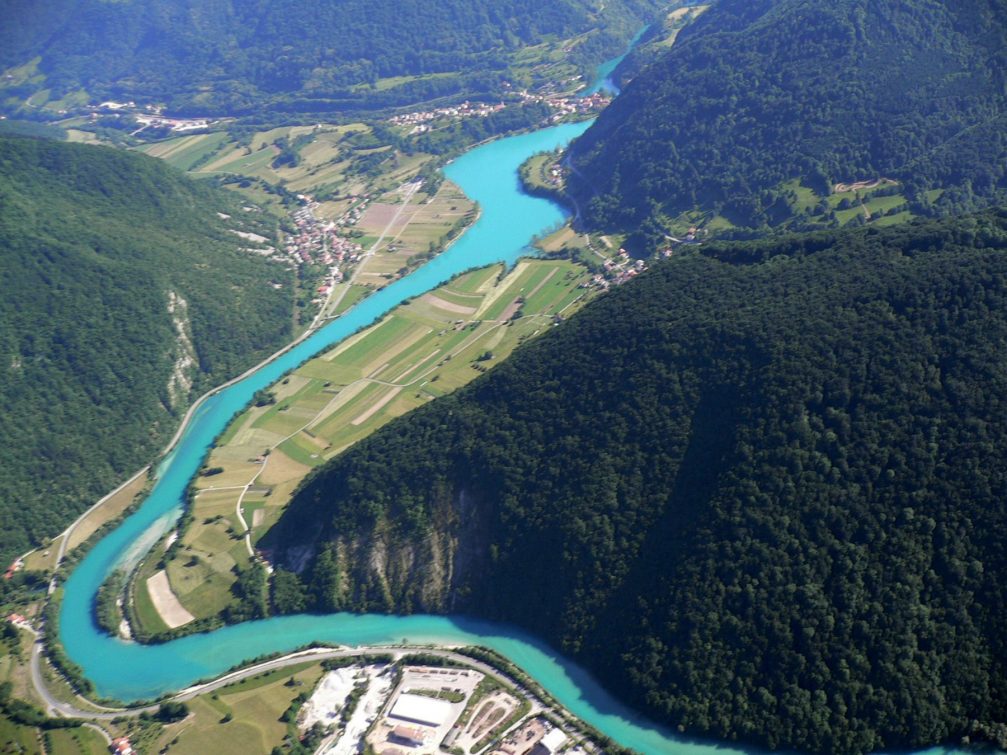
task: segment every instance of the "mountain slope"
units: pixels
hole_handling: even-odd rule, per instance
[[[797,195],[783,186],[796,178],[825,197],[833,185],[885,177],[898,180],[915,214],[976,209],[1004,196],[1007,189],[1007,10],[999,0],[917,0],[895,3],[867,0],[722,0],[681,33],[671,51],[637,77],[573,148],[574,192],[593,224],[634,231],[650,217],[664,222],[698,206],[745,228],[765,228],[788,220],[811,221]]]
[[[809,751],[845,753],[937,743],[964,734],[972,725],[1007,721],[1007,596],[1005,410],[1007,403],[1007,212],[898,229],[822,234],[747,245],[713,246],[671,260],[599,300],[471,385],[380,430],[308,479],[267,541],[280,561],[313,544],[315,561],[299,578],[316,610],[457,612],[516,622],[586,663],[619,697],[683,731]],[[281,571],[275,596],[279,607],[298,589],[296,577]]]
[[[553,0],[545,4],[524,0],[449,0],[432,4],[415,0],[309,0],[294,4],[265,0],[133,0],[111,3],[100,0],[57,0],[41,10],[37,4],[18,0],[6,13],[11,21],[0,35],[0,67],[21,66],[40,56],[38,68],[53,99],[81,88],[98,97],[112,96],[167,103],[174,110],[232,114],[274,106],[296,110],[332,108],[334,102],[347,106],[365,99],[378,79],[449,74],[417,81],[390,81],[387,88],[403,87],[405,102],[464,92],[485,92],[495,85],[509,53],[547,39],[591,32],[608,40],[601,47],[623,44],[659,4],[653,0],[612,0],[602,4],[587,0]],[[26,90],[43,88],[35,81]]]
[[[0,469],[1,558],[6,559],[55,534],[97,498],[152,457],[169,438],[191,397],[282,345],[291,335],[292,290],[287,270],[241,248],[250,244],[231,231],[270,233],[254,212],[244,212],[232,196],[193,182],[154,159],[115,150],[24,138],[0,138],[0,391]]]

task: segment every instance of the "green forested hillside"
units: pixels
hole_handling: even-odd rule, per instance
[[[0,33],[0,69],[26,65],[37,57],[40,79],[19,70],[20,87],[4,93],[23,97],[46,87],[52,100],[84,88],[95,102],[106,96],[167,103],[173,111],[218,114],[260,113],[270,107],[303,112],[359,107],[373,96],[383,105],[403,104],[448,95],[499,91],[500,75],[517,49],[549,39],[589,33],[592,38],[579,46],[586,55],[585,65],[617,50],[661,3],[656,0],[553,0],[543,3],[530,0],[349,0],[282,3],[271,0],[135,0],[114,3],[103,0],[55,0],[44,5],[20,0],[5,5],[5,24]]]
[[[275,607],[358,610],[455,612],[517,622],[588,665],[620,698],[687,733],[816,752],[850,753],[938,743],[1007,718],[1007,474],[1007,211],[977,217],[701,248],[678,256],[598,300],[469,386],[385,427],[309,477],[269,539],[281,562],[291,547],[313,542],[316,557],[299,579],[281,570],[274,584]]]
[[[835,185],[885,177],[898,180],[905,210],[917,215],[974,210],[1007,195],[1007,8],[997,0],[917,0],[893,3],[879,0],[721,0],[680,34],[672,49],[634,80],[572,149],[576,172],[572,188],[593,224],[659,237],[659,227],[694,207],[724,217],[719,223],[764,230],[785,222],[793,226],[836,223],[834,207],[821,203]]]
[[[256,212],[246,212],[230,195],[193,182],[155,159],[120,151],[25,138],[0,138],[0,369],[0,522],[0,559],[4,561],[57,532],[117,482],[149,460],[169,438],[192,396],[280,346],[291,334],[292,286],[283,267],[239,248],[249,245],[232,230],[270,232]]]

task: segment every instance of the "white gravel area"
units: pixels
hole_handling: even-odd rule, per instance
[[[359,701],[344,733],[334,741],[328,741],[318,752],[327,755],[354,755],[362,750],[362,738],[380,712],[392,689],[392,675],[388,665],[353,665],[326,673],[309,700],[305,703],[302,729],[306,730],[319,721],[325,726],[338,725],[342,708],[355,685],[366,678],[368,682],[368,690]]]

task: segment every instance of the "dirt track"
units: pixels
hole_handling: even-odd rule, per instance
[[[882,185],[897,185],[898,182],[887,178],[882,178],[869,181],[862,181],[849,184],[843,183],[836,183],[833,188],[834,193],[844,193],[852,191],[858,191],[874,189]]]

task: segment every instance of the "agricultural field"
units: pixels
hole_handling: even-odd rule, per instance
[[[380,286],[399,276],[401,272],[415,265],[419,257],[434,252],[440,247],[451,230],[474,218],[474,204],[452,182],[444,181],[434,196],[417,195],[397,190],[384,194],[368,207],[356,226],[367,238],[382,239],[371,247],[371,255],[362,265],[355,281],[359,284]]]
[[[226,131],[180,136],[144,145],[138,149],[149,155],[163,159],[175,166],[198,176],[215,176],[226,175],[261,181],[273,186],[282,185],[288,192],[345,195],[361,194],[366,191],[388,189],[401,183],[401,178],[414,172],[431,158],[426,155],[406,156],[391,149],[380,173],[374,171],[374,176],[364,175],[358,161],[368,152],[352,142],[351,136],[370,134],[370,127],[363,124],[318,124],[314,126],[288,126],[261,131],[239,140]]]
[[[667,48],[673,45],[682,29],[696,19],[710,7],[705,4],[690,6],[685,6],[677,8],[668,13],[663,23],[662,34],[654,44],[660,48]]]
[[[498,265],[466,273],[438,289],[397,308],[378,323],[301,366],[270,389],[272,403],[247,409],[234,420],[210,455],[203,473],[196,480],[192,522],[182,534],[182,546],[166,564],[171,587],[184,607],[197,618],[214,615],[229,603],[237,572],[249,562],[249,550],[276,521],[298,483],[311,470],[396,417],[466,384],[510,354],[520,343],[547,330],[581,306],[591,294],[581,286],[590,276],[583,266],[567,260],[523,260],[508,272]],[[247,529],[248,541],[240,537]]]
[[[572,93],[585,84],[579,67],[571,62],[569,52],[588,38],[586,34],[568,39],[546,42],[536,45],[526,46],[515,53],[508,69],[508,78],[521,88],[532,88],[547,83],[554,85],[557,91]]]
[[[42,755],[46,752],[42,749],[40,733],[37,729],[18,724],[0,715],[0,752],[8,753],[21,753],[25,755]]]
[[[349,269],[340,259],[338,276],[322,263],[324,247],[318,239],[309,259],[289,258],[299,269],[299,321],[306,326],[317,315],[317,323],[338,315],[369,292],[385,286],[442,249],[475,215],[475,206],[454,184],[441,180],[435,189],[426,187],[417,177],[434,159],[430,154],[406,154],[382,143],[369,126],[360,123],[344,125],[323,124],[274,128],[239,137],[226,131],[179,136],[140,147],[146,154],[162,159],[195,176],[226,178],[227,184],[276,216],[285,232],[295,237],[303,228],[294,229],[291,215],[311,199],[311,213],[319,226],[334,222],[340,227],[338,235],[362,246],[363,260]]]
[[[198,508],[199,525],[188,528],[182,535],[178,557],[166,561],[167,586],[156,580],[157,573],[141,573],[134,586],[134,596],[137,601],[137,611],[145,628],[152,630],[184,625],[193,617],[216,615],[228,605],[232,599],[231,588],[236,580],[236,570],[248,565],[250,553],[243,536],[245,527],[238,519],[237,506],[246,488],[235,485],[227,489],[207,488],[201,495]],[[159,585],[169,588],[178,604],[167,595],[152,590]],[[239,466],[229,473],[236,478],[243,474]],[[246,473],[241,481],[248,481]],[[149,614],[152,609],[157,619]]]
[[[172,755],[203,755],[208,752],[217,755],[246,755],[250,753],[266,753],[281,744],[288,731],[287,724],[281,719],[296,697],[304,692],[310,693],[323,674],[319,663],[307,663],[266,673],[225,687],[211,694],[202,695],[188,702],[190,714],[185,720],[165,727],[157,744],[161,749],[169,745]]]
[[[162,159],[180,170],[188,171],[223,147],[224,143],[228,140],[227,132],[214,132],[180,136],[148,145],[140,150],[151,156]]]
[[[70,729],[56,729],[46,732],[45,737],[47,751],[59,755],[103,755],[109,751],[108,743],[98,732],[88,727],[82,727]]]
[[[29,668],[29,661],[34,638],[31,634],[21,629],[16,638],[5,638],[0,641],[0,683],[10,682],[11,686],[11,692],[13,697],[37,704],[37,699],[30,681]]]
[[[768,212],[773,216],[770,223],[780,228],[796,225],[800,227],[820,227],[843,226],[854,222],[885,226],[908,221],[914,217],[908,208],[908,202],[897,183],[886,179],[849,185],[839,184],[826,196],[794,179],[776,188],[785,204],[779,203]],[[736,228],[729,217],[708,212],[693,211],[684,213],[670,222],[668,226],[670,233],[677,236],[685,234],[689,228],[698,227],[712,234]],[[939,195],[939,191],[930,193],[932,202]]]

